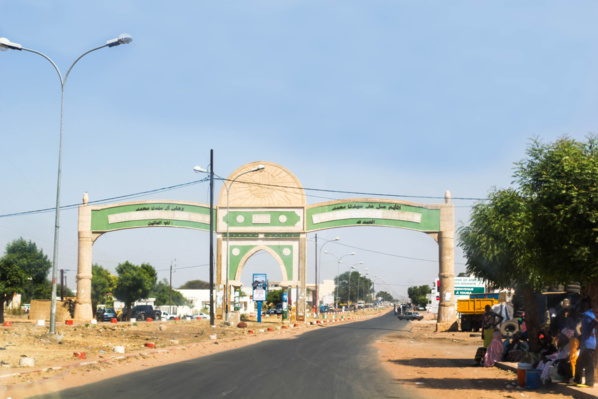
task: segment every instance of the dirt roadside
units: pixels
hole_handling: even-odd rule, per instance
[[[377,316],[383,313],[379,311],[364,311],[357,315],[347,315],[335,322],[329,317],[318,324],[298,323],[282,323],[279,316],[265,316],[261,322],[247,321],[247,328],[240,329],[235,326],[224,326],[222,321],[212,328],[207,320],[140,322],[133,324],[126,322],[113,323],[103,322],[96,325],[89,323],[77,323],[73,325],[56,325],[56,333],[63,336],[61,344],[51,343],[45,335],[49,329],[45,326],[37,326],[34,321],[23,319],[4,319],[11,322],[11,327],[0,327],[0,398],[18,399],[53,392],[72,387],[84,385],[127,373],[195,358],[256,343],[268,339],[285,339],[315,328],[324,328],[329,325],[351,322]],[[23,367],[19,365],[22,358],[34,359],[34,367]],[[124,353],[115,353],[115,347],[124,347]]]
[[[26,320],[14,320],[11,327],[0,328],[0,398],[18,399],[87,384],[123,374],[144,369],[182,361],[271,339],[285,339],[315,328],[325,328],[336,323],[287,325],[284,329],[279,318],[263,318],[263,323],[248,322],[248,329],[221,326],[211,327],[207,321],[175,321],[130,324],[126,323],[101,323],[95,327],[91,325],[57,326],[57,333],[64,335],[61,345],[48,342],[43,335],[47,331],[47,327],[38,327]],[[406,330],[398,330],[375,343],[382,364],[398,383],[413,391],[416,396],[426,399],[501,398],[570,398],[574,396],[543,389],[534,391],[516,388],[516,374],[496,368],[472,367],[473,355],[481,340],[478,334],[455,332],[435,333],[435,321],[429,316],[425,321],[411,323]],[[355,317],[345,317],[342,324],[380,315],[380,313],[365,313]],[[18,367],[22,356],[36,359],[33,368]],[[113,353],[114,346],[124,346],[125,354]],[[75,357],[76,352],[85,352],[85,359]]]
[[[569,398],[598,398],[598,387],[591,389],[572,388],[559,384],[534,390],[517,387],[517,373],[496,367],[473,367],[476,349],[483,345],[480,333],[473,334],[464,332],[435,332],[435,320],[428,316],[424,321],[410,323],[405,330],[390,334],[376,343],[382,364],[393,377],[394,381],[412,392],[418,397],[424,399],[462,399],[466,398],[479,399],[517,398],[546,399]],[[517,366],[502,363],[503,366]]]

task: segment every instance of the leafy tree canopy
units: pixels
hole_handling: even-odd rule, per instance
[[[95,313],[98,304],[104,304],[112,298],[106,294],[113,293],[117,280],[112,277],[111,272],[99,265],[95,264],[92,267],[91,294],[92,307]]]
[[[540,271],[551,281],[569,282],[578,281],[587,284],[595,284],[598,280],[598,137],[590,134],[584,142],[565,137],[547,145],[538,140],[533,140],[527,151],[527,157],[517,164],[515,176],[520,185],[523,196],[530,202],[533,239],[538,255],[542,260],[539,264]]]
[[[416,306],[424,306],[428,304],[428,300],[426,295],[431,293],[431,288],[427,285],[420,286],[408,287],[408,296],[410,299],[412,304]],[[379,292],[377,296],[381,296]]]
[[[5,255],[0,260],[0,322],[4,322],[4,306],[7,301],[11,299],[15,293],[27,294],[28,290],[34,293],[44,283],[46,275],[51,267],[51,263],[42,250],[38,250],[35,243],[19,238],[6,245]]]
[[[154,268],[148,264],[144,264],[137,266],[127,261],[120,264],[115,268],[118,274],[118,281],[113,293],[116,298],[124,302],[126,307],[129,318],[131,306],[137,300],[149,297],[149,293],[156,283],[157,278],[157,274]]]
[[[163,280],[158,282],[152,289],[149,295],[150,297],[154,297],[156,300],[156,306],[168,305],[171,304],[174,306],[179,306],[190,305],[190,301],[189,301],[178,291],[174,290],[170,291],[170,285],[167,279],[164,278]]]
[[[209,289],[210,287],[209,282],[207,282],[200,280],[191,280],[186,282],[186,283],[179,287],[179,289]]]
[[[383,291],[381,291],[377,293],[376,296],[378,298],[382,301],[394,302],[394,299],[392,295],[387,292]],[[426,303],[427,305],[427,300]]]
[[[267,296],[266,299],[268,303],[274,305],[278,303],[282,303],[282,299],[283,291],[282,289],[278,290],[271,290],[267,292]]]

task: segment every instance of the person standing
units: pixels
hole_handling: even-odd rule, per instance
[[[482,331],[482,335],[484,343],[483,347],[488,348],[493,340],[493,335],[496,327],[503,321],[503,316],[493,311],[490,305],[485,305],[485,311],[483,315]]]
[[[594,353],[596,349],[596,326],[598,322],[591,306],[590,298],[584,298],[581,303],[582,318],[581,323],[580,353],[576,363],[575,374],[575,383],[582,387],[594,387],[596,361],[595,363]],[[582,379],[585,370],[585,383],[584,385]]]

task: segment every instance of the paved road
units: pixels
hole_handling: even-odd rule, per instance
[[[381,398],[411,398],[387,374],[377,360],[377,350],[369,345],[386,334],[394,333],[409,324],[405,321],[400,321],[391,313],[364,321],[319,328],[290,339],[265,341],[257,344],[196,359],[137,372],[40,397],[45,398],[171,398],[282,398],[286,399],[301,398],[339,398],[348,399]]]

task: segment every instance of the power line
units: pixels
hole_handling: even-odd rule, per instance
[[[444,197],[436,196],[421,196],[398,194],[389,194],[351,191],[333,190],[313,188],[308,188],[294,187],[270,184],[251,182],[241,182],[243,183],[283,189],[288,190],[300,190],[318,192],[324,192],[336,194],[346,194],[364,196],[404,198],[433,199],[444,199]],[[127,199],[178,189],[209,181],[209,177],[202,179],[189,182],[145,191],[102,199],[88,202],[91,204],[100,204],[112,201]],[[55,211],[55,207],[47,208],[35,210],[18,212],[0,215],[0,218],[37,214]],[[468,197],[452,197],[453,200],[478,201],[484,201],[487,199]],[[67,210],[75,208],[81,205],[81,203],[66,205],[60,207],[61,210]],[[329,199],[330,198],[312,195],[309,197]],[[218,178],[222,181],[231,181],[228,179]]]
[[[362,248],[346,244],[340,242],[336,242],[337,245],[341,245],[350,248],[372,253],[393,257],[404,259],[419,261],[438,263],[440,261],[436,260],[426,259],[409,257],[393,254]],[[454,262],[456,263],[454,264],[465,265],[465,263]]]
[[[209,267],[209,264],[204,264],[202,265],[197,265],[182,267],[176,267],[177,272],[178,270],[194,268],[203,267]],[[168,271],[171,269],[169,268],[165,269],[156,269],[156,272],[163,271]]]

